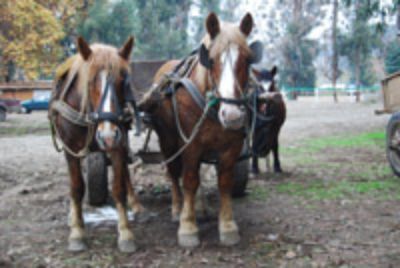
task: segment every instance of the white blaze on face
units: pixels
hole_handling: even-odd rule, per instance
[[[239,55],[239,49],[237,45],[232,44],[226,51],[221,54],[220,63],[221,61],[222,69],[221,76],[219,82],[218,88],[218,92],[222,98],[232,99],[236,99],[235,92],[235,86],[236,82],[235,73],[235,68]],[[219,113],[219,117],[220,121],[224,127],[234,128],[241,127],[239,122],[241,118],[243,118],[244,114],[237,105],[229,104],[222,102],[220,106]],[[234,125],[230,124],[235,121]]]
[[[269,91],[270,86],[272,85],[272,81],[264,81],[263,80],[262,85],[265,91]]]
[[[220,61],[222,65],[222,71],[218,91],[220,95],[224,98],[235,98],[235,76],[234,69],[239,55],[238,46],[231,45],[226,51],[221,54]]]
[[[101,133],[103,138],[111,137],[115,136],[114,135],[114,131],[112,127],[112,125],[109,121],[105,121],[102,125]],[[106,91],[107,83],[107,75],[108,77],[107,71],[103,70],[100,74],[101,88],[101,97],[102,99]],[[104,99],[103,112],[112,112],[111,107],[111,94],[110,89]]]

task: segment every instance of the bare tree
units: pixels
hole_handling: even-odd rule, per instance
[[[331,78],[333,89],[333,94],[334,102],[336,103],[338,102],[338,98],[337,93],[336,84],[338,76],[338,58],[337,37],[337,27],[338,7],[338,0],[333,0],[333,9],[332,30],[332,50],[333,54],[332,59],[332,78]]]

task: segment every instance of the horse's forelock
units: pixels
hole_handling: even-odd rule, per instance
[[[77,74],[78,78],[77,85],[78,90],[82,92],[87,90],[88,83],[96,74],[102,70],[107,70],[108,74],[116,78],[120,75],[121,70],[123,70],[130,74],[130,69],[129,62],[119,56],[117,48],[101,44],[93,44],[91,47],[92,53],[87,61],[83,59],[80,54],[75,55],[65,61],[56,71],[56,79],[59,79],[68,72],[68,79],[73,79]]]
[[[238,26],[230,23],[222,22],[221,25],[221,29],[218,35],[212,40],[208,34],[203,38],[203,42],[208,49],[209,49],[210,57],[214,58],[226,51],[228,47],[232,44],[236,44],[242,52],[247,53],[245,54],[250,54],[250,50],[247,41],[246,37],[240,30]]]

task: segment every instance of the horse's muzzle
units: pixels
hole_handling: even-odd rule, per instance
[[[97,130],[96,135],[96,140],[101,150],[110,150],[114,149],[119,146],[120,143],[122,139],[122,134],[121,130],[117,126],[114,130],[105,132],[100,130]]]
[[[246,114],[244,110],[240,109],[241,108],[235,105],[225,104],[227,105],[221,105],[220,110],[218,115],[220,121],[222,125],[225,129],[229,129],[236,130],[241,128],[245,126],[246,118]]]

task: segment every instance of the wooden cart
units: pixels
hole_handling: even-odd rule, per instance
[[[394,173],[400,178],[400,71],[385,78],[382,82],[382,89],[384,109],[376,111],[376,114],[392,114],[390,119],[387,125],[386,134],[386,150],[387,158]]]

